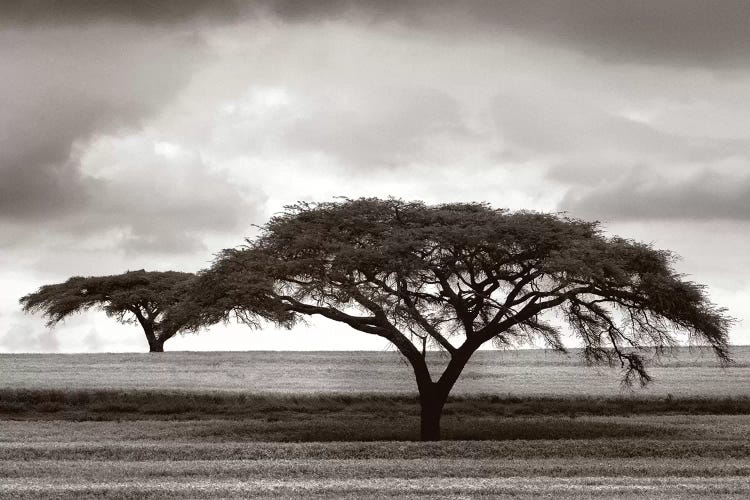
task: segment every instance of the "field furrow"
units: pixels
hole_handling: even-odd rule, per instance
[[[483,496],[508,496],[530,498],[543,496],[555,498],[644,498],[683,498],[690,497],[709,498],[746,498],[750,493],[750,477],[693,477],[689,478],[679,477],[644,478],[623,476],[619,477],[579,477],[575,478],[533,477],[478,478],[474,477],[450,478],[433,477],[414,479],[388,478],[359,479],[319,478],[297,479],[219,479],[209,478],[174,480],[151,479],[87,482],[78,482],[74,479],[61,482],[9,480],[0,485],[0,495],[22,498],[33,496],[56,496],[60,498],[82,498],[99,495],[119,495],[131,497],[193,498],[248,497],[254,498],[297,497],[354,497],[459,498]]]

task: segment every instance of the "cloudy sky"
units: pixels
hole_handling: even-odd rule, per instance
[[[750,344],[750,147],[750,3],[740,0],[711,0],[387,1],[149,1],[2,1],[0,10],[0,352],[144,351],[146,342],[139,328],[118,325],[99,312],[76,316],[50,331],[41,317],[22,314],[17,299],[43,285],[78,275],[112,274],[135,269],[196,271],[209,265],[215,252],[238,244],[281,206],[300,200],[330,200],[333,196],[392,196],[436,202],[477,200],[501,207],[557,211],[602,222],[608,232],[649,242],[682,255],[677,269],[709,287],[710,296],[739,320],[731,335],[735,344]],[[170,339],[166,349],[383,349],[380,340],[320,321],[288,332],[219,325],[205,333]]]

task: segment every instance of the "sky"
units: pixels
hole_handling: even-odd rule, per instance
[[[330,202],[334,197],[391,196],[428,202],[485,201],[496,207],[557,212],[600,222],[607,233],[647,242],[681,255],[676,270],[707,286],[710,297],[737,319],[730,341],[750,345],[750,135],[750,3],[743,0],[664,0],[352,1],[342,0],[232,1],[3,0],[0,11],[0,352],[101,352],[146,350],[145,338],[137,326],[122,326],[98,312],[74,316],[50,330],[41,316],[22,313],[17,299],[42,285],[80,276],[115,274],[134,269],[196,271],[208,267],[218,250],[239,245],[282,206],[301,200]],[[385,340],[316,319],[291,331],[218,324],[205,332],[170,339],[166,350],[329,349],[386,349]]]

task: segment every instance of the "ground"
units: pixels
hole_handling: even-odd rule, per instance
[[[652,368],[657,380],[647,391],[621,391],[616,371],[585,369],[575,355],[566,357],[539,352],[480,353],[448,405],[443,420],[444,442],[418,443],[418,410],[407,367],[392,353],[167,353],[163,355],[0,355],[0,498],[382,498],[750,498],[750,349],[736,349],[736,366],[723,371],[702,351],[683,352]]]

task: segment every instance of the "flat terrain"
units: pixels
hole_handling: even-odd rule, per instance
[[[0,354],[0,388],[168,389],[172,390],[268,393],[416,393],[416,386],[411,369],[396,352],[261,352],[183,352],[116,354]],[[577,350],[562,354],[544,350],[521,350],[517,351],[479,351],[471,359],[454,389],[453,394],[481,394],[531,396],[610,396],[620,394],[620,371],[616,368],[584,366]],[[678,350],[674,356],[665,356],[648,370],[656,381],[647,389],[638,391],[638,395],[723,395],[747,395],[750,376],[750,347],[736,347],[733,353],[735,364],[731,369],[721,369],[710,350],[699,348]],[[430,360],[437,367],[447,360],[436,352]]]
[[[682,352],[651,368],[657,380],[649,390],[620,390],[617,371],[583,368],[576,357],[534,351],[483,353],[467,368],[463,383],[445,409],[442,443],[417,443],[419,417],[409,369],[392,353],[197,353],[69,355],[0,355],[0,498],[503,498],[750,498],[750,349],[735,349],[735,366],[723,371],[705,351]]]

